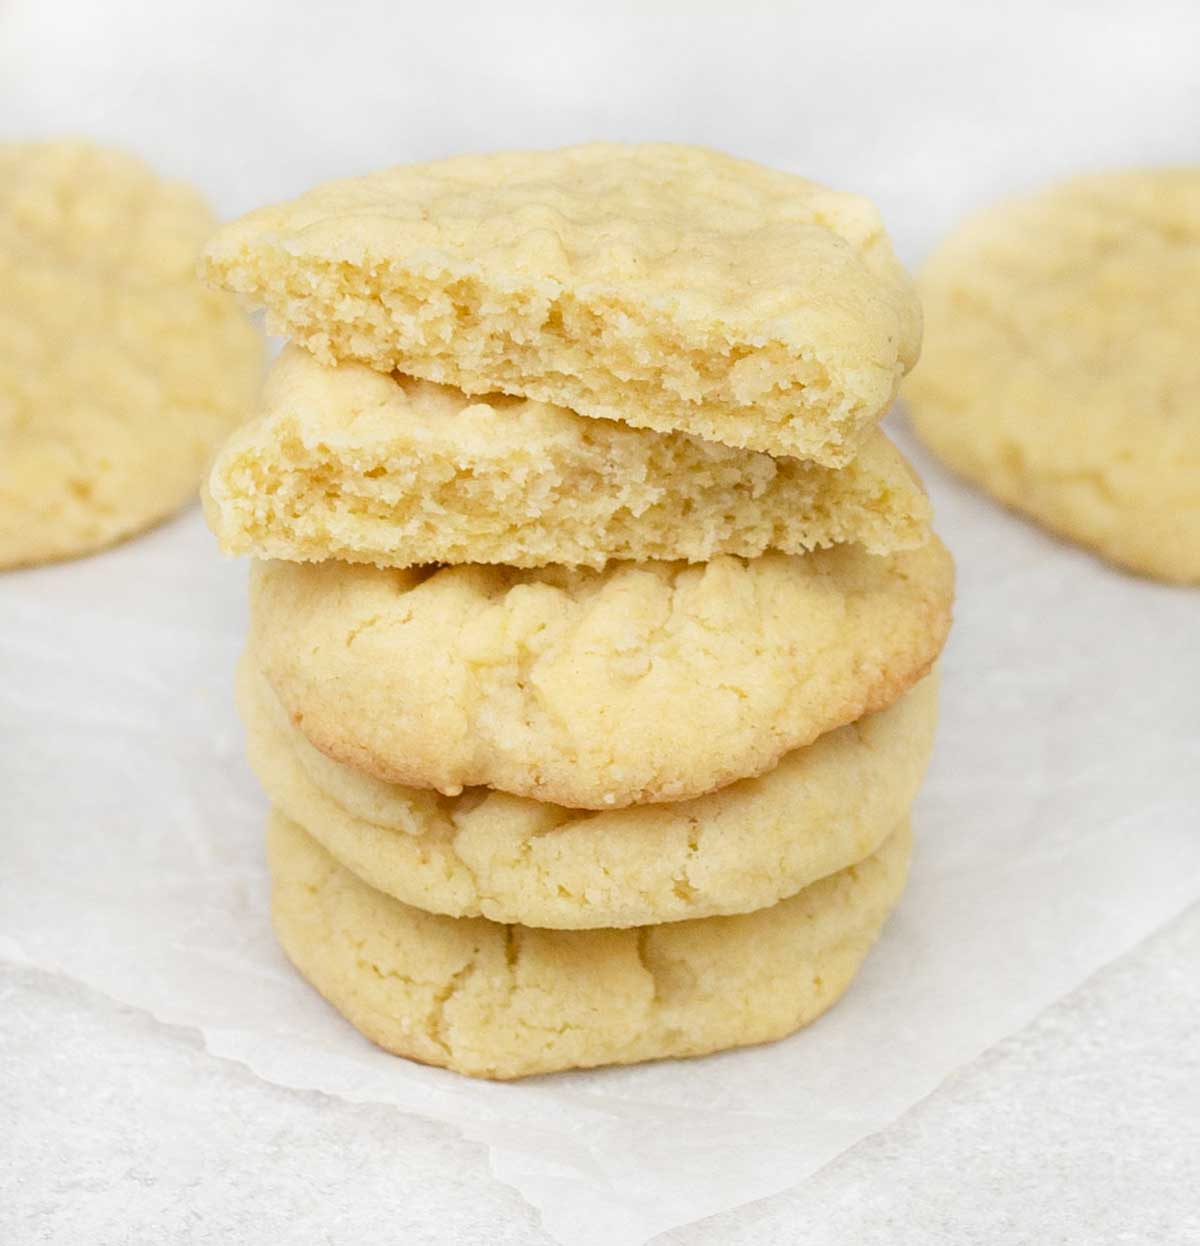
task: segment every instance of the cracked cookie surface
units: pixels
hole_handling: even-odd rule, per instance
[[[1057,533],[1135,571],[1170,581],[1200,582],[1200,290],[1200,168],[1085,176],[1027,199],[1000,204],[960,227],[931,258],[919,280],[928,322],[923,358],[903,389],[918,434],[952,468]]]
[[[912,841],[906,822],[873,855],[808,887],[785,901],[757,912],[624,930],[557,931],[429,914],[376,891],[343,867],[299,827],[275,810],[268,821],[268,854],[273,882],[272,919],[282,946],[301,974],[365,1036],[395,1054],[476,1076],[505,1079],[558,1070],[693,1055],[781,1038],[815,1019],[838,999],[856,973],[903,889]]]
[[[262,371],[263,341],[229,296],[207,289],[195,278],[196,255],[217,222],[192,188],[160,178],[133,157],[80,142],[0,144],[0,567],[38,563],[93,551],[155,523],[194,498],[207,461],[222,438],[250,412]]]
[[[633,926],[747,912],[775,904],[811,883],[870,855],[907,815],[928,761],[936,718],[936,675],[930,675],[891,707],[821,737],[813,745],[786,755],[774,770],[690,801],[594,814],[482,789],[467,789],[460,798],[383,783],[329,760],[294,729],[247,653],[238,671],[238,703],[247,731],[250,762],[274,807],[302,827],[343,865],[373,887],[409,905],[450,916],[483,916],[493,921],[562,929]]]
[[[263,414],[227,440],[209,477],[204,501],[210,524],[227,553],[303,561],[339,560],[389,566],[472,562],[527,567],[558,564],[600,567],[610,560],[681,559],[700,562],[721,554],[754,556],[772,548],[789,554],[851,541],[877,554],[920,545],[928,536],[930,506],[912,471],[880,431],[871,434],[853,463],[840,471],[701,441],[686,434],[659,434],[609,420],[586,419],[557,406],[494,395],[471,399],[459,390],[350,364],[327,368],[297,346],[286,348],[268,377]]]
[[[480,785],[574,808],[601,809],[687,799],[768,770],[785,754],[891,703],[931,669],[949,629],[954,570],[946,549],[933,536],[923,548],[878,558],[849,545],[800,556],[769,554],[748,561],[724,556],[705,564],[612,563],[602,572],[556,567],[530,571],[481,566],[388,570],[337,563],[255,563],[252,573],[250,649],[294,724],[325,755],[386,781],[452,793]]]
[[[266,310],[269,328],[302,344],[325,363],[349,359],[483,394],[498,390],[661,431],[687,431],[711,441],[840,466],[851,460],[864,434],[883,414],[920,349],[920,307],[874,207],[863,199],[714,151],[670,144],[597,144],[554,151],[509,152],[396,168],[317,187],[293,202],[261,209],[223,229],[205,251],[208,277]]]

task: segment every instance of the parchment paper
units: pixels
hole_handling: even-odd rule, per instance
[[[494,1171],[535,1205],[550,1233],[573,1246],[630,1246],[664,1230],[794,1185],[857,1140],[887,1124],[946,1077],[1200,896],[1200,593],[1139,582],[1055,541],[960,486],[918,455],[960,570],[958,621],[943,666],[943,716],[936,759],[916,812],[917,854],[909,893],[845,1002],[807,1031],[776,1045],[708,1058],[489,1086],[378,1054],[297,978],[274,946],[267,921],[261,833],[265,802],[245,767],[231,696],[232,668],[243,638],[245,566],[221,560],[195,511],[117,550],[87,560],[0,577],[0,954],[65,973],[168,1022],[198,1027],[212,1053],[243,1062],[269,1081],[384,1104],[453,1124],[490,1147]]]

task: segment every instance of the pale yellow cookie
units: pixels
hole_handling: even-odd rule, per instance
[[[877,210],[865,200],[710,150],[666,144],[598,144],[553,151],[500,153],[397,168],[317,187],[292,203],[264,208],[224,229],[205,252],[209,278],[266,309],[270,329],[298,341],[325,362],[352,360],[485,394],[498,390],[661,431],[682,431],[734,446],[843,466],[888,405],[920,347],[920,310],[909,280],[896,261]]]
[[[582,812],[483,789],[470,789],[457,797],[384,783],[325,758],[293,727],[247,653],[238,671],[238,702],[247,730],[250,762],[273,805],[313,836],[342,864],[378,890],[426,911],[562,929],[623,927],[739,913],[769,906],[874,851],[906,815],[916,795],[931,750],[936,719],[936,676],[930,675],[890,708],[820,737],[813,745],[786,755],[775,769],[695,800],[598,813]]]
[[[554,567],[531,571],[479,566],[393,570],[343,564],[258,563],[253,570],[250,648],[296,725],[326,755],[391,782],[457,794],[465,786],[486,786],[570,807],[598,809],[689,798],[770,769],[782,755],[892,702],[932,667],[949,627],[954,569],[945,548],[933,537],[923,548],[880,558],[848,545],[800,556],[770,554],[748,561],[724,556],[706,564],[613,563],[602,572]]]
[[[925,356],[904,391],[919,435],[953,468],[1054,531],[1132,569],[1167,581],[1200,581],[1200,168],[1120,173],[1079,178],[1033,197],[999,205],[962,226],[942,246],[925,268],[921,286],[929,320]]]
[[[852,464],[841,470],[708,443],[686,434],[661,434],[609,420],[587,419],[536,401],[498,396],[472,399],[457,390],[349,364],[328,368],[299,348],[289,347],[271,370],[262,417],[233,434],[210,473],[205,501],[210,524],[227,553],[303,561],[334,559],[386,566],[473,562],[535,567],[553,563],[602,567],[609,559],[705,561],[721,553],[752,557],[772,548],[790,553],[854,541],[875,554],[916,547],[927,540],[930,506],[913,473],[880,431],[872,434]]]
[[[272,917],[283,949],[303,975],[365,1036],[395,1054],[475,1076],[504,1079],[571,1068],[694,1055],[777,1039],[809,1023],[833,1004],[849,984],[903,890],[912,840],[906,822],[871,857],[809,886],[790,899],[754,913],[622,930],[555,931],[429,914],[376,891],[342,866],[301,829],[276,811],[269,821],[268,850],[273,880]]]
[[[0,568],[42,562],[94,551],[166,517],[194,497],[207,462],[222,438],[252,410],[264,357],[262,339],[229,297],[206,288],[194,277],[197,254],[216,222],[198,193],[183,184],[161,179],[133,157],[80,142],[0,144]]]

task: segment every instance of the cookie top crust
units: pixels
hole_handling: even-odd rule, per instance
[[[1168,580],[1200,582],[1200,295],[1200,168],[1094,174],[990,208],[956,229],[929,260],[919,282],[929,318],[924,358],[904,388],[917,432],[950,466],[1053,530],[1133,570]]]
[[[660,434],[615,421],[588,419],[534,400],[494,395],[470,397],[455,389],[347,363],[327,368],[299,347],[289,346],[271,368],[260,417],[237,431],[224,446],[208,479],[205,501],[210,523],[225,552],[299,561],[340,560],[386,566],[476,562],[528,567],[556,564],[601,567],[611,560],[682,559],[701,562],[723,553],[753,557],[771,548],[794,554],[849,541],[878,554],[918,546],[929,537],[930,505],[913,471],[881,432],[874,432],[851,465],[839,470],[705,442],[686,434]]]
[[[217,223],[200,195],[188,185],[161,178],[134,157],[84,142],[0,144],[0,567],[34,563],[95,550],[164,517],[194,496],[207,461],[222,438],[249,413],[262,373],[263,341],[230,297],[202,286],[195,276],[197,253]]]
[[[920,350],[921,318],[915,292],[892,251],[876,208],[859,197],[714,151],[670,144],[597,144],[552,151],[507,152],[394,168],[317,187],[290,203],[260,209],[220,231],[205,253],[208,277],[267,310],[269,326],[311,349],[324,362],[349,359],[482,393],[498,391],[550,401],[581,413],[838,466],[849,462],[866,430],[881,416]]]
[[[391,782],[456,794],[466,786],[485,786],[574,808],[602,809],[691,798],[769,769],[786,753],[892,702],[929,670],[942,647],[950,622],[954,566],[934,536],[920,549],[878,558],[849,545],[801,556],[721,557],[704,564],[612,563],[601,572],[552,566],[534,571],[482,566],[388,570],[338,563],[257,562],[252,570],[250,648],[295,725],[327,756]]]

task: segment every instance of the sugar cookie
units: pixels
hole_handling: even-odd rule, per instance
[[[920,309],[909,280],[895,259],[877,210],[863,199],[706,149],[666,144],[597,144],[554,151],[510,152],[397,168],[317,187],[291,203],[261,209],[222,230],[205,252],[208,277],[267,310],[269,328],[304,345],[326,363],[351,360],[484,394],[499,390],[660,431],[687,431],[710,441],[843,466],[885,410],[920,349]]]
[[[920,549],[879,558],[850,545],[800,556],[770,554],[746,561],[724,556],[704,564],[612,563],[603,572],[555,567],[529,571],[480,566],[388,570],[337,563],[257,563],[252,574],[250,648],[295,724],[326,755],[391,782],[456,794],[465,786],[486,786],[570,807],[599,809],[691,798],[771,768],[784,754],[892,702],[931,668],[949,628],[954,569],[944,547],[933,537]]]
[[[929,676],[888,709],[820,737],[814,744],[786,755],[770,772],[689,801],[589,814],[484,789],[468,789],[459,798],[385,783],[335,763],[313,748],[291,724],[247,653],[238,671],[238,702],[247,731],[250,762],[273,805],[316,839],[343,865],[379,891],[431,912],[564,929],[632,926],[739,913],[775,904],[803,887],[873,853],[908,812],[927,764],[936,723],[936,675]]]
[[[1200,195],[1200,168],[1085,176],[1033,197],[996,206],[958,229],[927,265],[921,282],[929,323],[924,359],[904,390],[917,432],[949,466],[1046,527],[1138,572],[1170,581],[1200,582]]]
[[[610,559],[705,561],[721,553],[752,557],[772,548],[790,554],[852,541],[877,554],[915,547],[927,540],[930,506],[912,471],[880,431],[871,434],[854,462],[840,470],[704,442],[686,434],[660,434],[613,421],[590,419],[535,401],[494,395],[473,399],[454,389],[349,364],[326,368],[300,348],[288,347],[270,373],[263,415],[230,437],[210,474],[205,501],[210,523],[226,553],[304,561],[337,560],[403,567],[428,563],[499,563],[526,568],[556,563],[601,567]]]
[[[160,178],[131,156],[79,142],[0,144],[0,568],[37,563],[86,553],[115,542],[167,516],[194,497],[205,466],[220,440],[252,410],[263,361],[263,341],[230,297],[205,288],[195,277],[196,256],[216,222],[198,194],[188,186]]]
[[[857,971],[904,887],[911,842],[907,824],[895,831],[872,857],[809,886],[787,901],[752,913],[624,930],[553,931],[428,914],[377,892],[341,866],[300,828],[275,812],[269,822],[268,851],[273,879],[272,918],[284,950],[303,975],[363,1034],[390,1052],[471,1075],[504,1079],[570,1068],[693,1055],[781,1038],[815,1019],[838,999]]]

